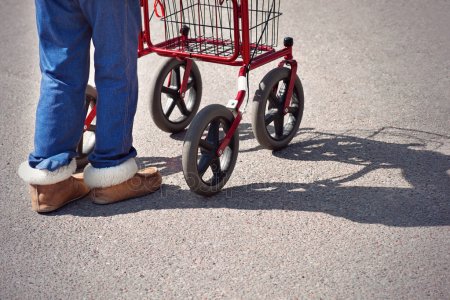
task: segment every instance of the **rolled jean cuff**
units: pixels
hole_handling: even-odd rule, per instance
[[[51,156],[44,156],[36,155],[35,152],[31,153],[28,159],[29,165],[33,168],[41,170],[47,170],[53,172],[60,168],[69,164],[73,158],[77,156],[77,153],[74,151],[70,151],[66,152],[62,152],[58,154]]]
[[[94,168],[90,163],[84,170],[84,180],[87,185],[91,188],[104,188],[120,184],[132,178],[138,171],[138,167],[135,158],[131,158],[121,164],[116,166],[104,168]]]
[[[72,159],[68,165],[62,166],[57,169],[53,171],[36,169],[31,167],[28,161],[23,162],[19,167],[18,174],[23,180],[29,184],[34,185],[49,185],[57,183],[66,180],[72,176],[76,169],[76,164],[75,159]]]

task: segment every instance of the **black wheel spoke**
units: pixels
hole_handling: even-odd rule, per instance
[[[220,159],[218,158],[216,158],[212,160],[211,165],[211,169],[214,175],[218,176],[222,172],[220,163]]]
[[[201,139],[199,143],[199,145],[202,150],[207,150],[205,151],[212,152],[214,150],[214,146],[207,141],[202,139]]]
[[[213,156],[210,154],[202,154],[198,163],[198,167],[197,167],[200,177],[204,177],[203,176],[211,165],[211,164],[213,160]]]
[[[270,92],[268,100],[269,102],[269,108],[274,108],[278,106],[279,104],[279,100],[278,98],[273,91],[271,92]]]
[[[278,110],[276,109],[271,109],[265,116],[265,125],[267,126],[272,123],[276,119],[278,114]]]
[[[176,105],[179,109],[182,114],[186,116],[189,115],[189,110],[187,109],[185,101],[181,99],[177,99],[176,101],[175,99]]]
[[[275,118],[274,123],[275,130],[275,134],[277,138],[281,138],[283,137],[284,125],[284,115],[282,114],[277,114],[279,115]]]
[[[180,66],[179,66],[174,69],[175,73],[175,81],[176,79],[175,85],[178,90],[181,88],[181,75]]]
[[[164,110],[164,114],[168,119],[173,112],[173,111],[176,106],[177,102],[175,99],[171,98],[167,100],[168,101],[166,105],[166,109]]]
[[[218,120],[213,120],[210,124],[209,131],[208,129],[207,141],[212,144],[218,146],[219,142],[219,128],[220,124]]]
[[[295,116],[295,114],[296,116],[299,110],[298,106],[290,106],[288,109],[288,113],[289,113]]]
[[[175,90],[171,88],[164,86],[162,86],[161,92],[165,94],[169,95],[173,97],[178,97],[179,95],[178,91]]]

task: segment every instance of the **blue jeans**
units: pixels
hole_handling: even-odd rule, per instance
[[[88,81],[90,61],[90,44],[92,39],[95,49],[94,59],[95,73],[95,82],[98,92],[96,130],[96,146],[89,159],[94,168],[104,168],[116,166],[137,155],[132,145],[132,130],[138,95],[137,60],[138,37],[141,26],[141,14],[139,0],[35,0],[39,41],[40,65],[42,74],[40,96],[36,116],[34,150],[29,157],[29,165],[33,168],[52,171],[68,164],[77,155],[76,148],[82,134],[85,115],[85,89]]]

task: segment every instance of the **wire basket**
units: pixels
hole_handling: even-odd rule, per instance
[[[165,42],[160,44],[166,49],[186,52],[194,54],[200,54],[228,58],[240,52],[240,48],[242,44],[242,34],[240,10],[241,1],[231,0],[157,0],[156,14],[160,16],[160,20],[164,23],[164,36]],[[280,0],[248,0],[250,39],[251,56],[270,51],[277,46],[280,11]]]

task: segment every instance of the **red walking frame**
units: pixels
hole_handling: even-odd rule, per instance
[[[215,157],[210,161],[218,161],[230,145],[243,116],[242,107],[248,96],[248,77],[250,71],[277,60],[281,60],[277,67],[290,69],[288,78],[284,79],[287,86],[282,97],[283,102],[276,114],[275,121],[294,114],[298,114],[299,104],[292,106],[292,100],[297,78],[297,63],[293,57],[293,38],[284,38],[284,47],[280,50],[276,50],[280,12],[280,0],[169,0],[155,0],[152,5],[146,0],[140,0],[143,24],[139,37],[138,53],[139,57],[154,53],[162,56],[176,59],[183,62],[184,70],[184,76],[180,77],[181,82],[177,87],[178,96],[181,106],[185,107],[185,97],[191,77],[194,61],[198,61],[240,67],[238,75],[238,91],[235,99],[230,101],[226,107],[233,113],[234,119],[228,128],[226,134],[214,148]],[[89,129],[97,111],[94,106],[86,118],[85,130]],[[211,195],[217,192],[197,190],[188,182],[192,190],[204,195]],[[296,91],[296,98],[301,97],[301,112],[303,112],[303,89],[300,93]],[[278,128],[278,138],[274,137],[274,146],[279,139],[282,130]],[[223,181],[218,188],[213,182],[209,185],[221,190]],[[279,88],[277,82],[273,88],[275,93]],[[170,84],[173,71],[168,78]],[[270,120],[271,115],[264,117]]]

